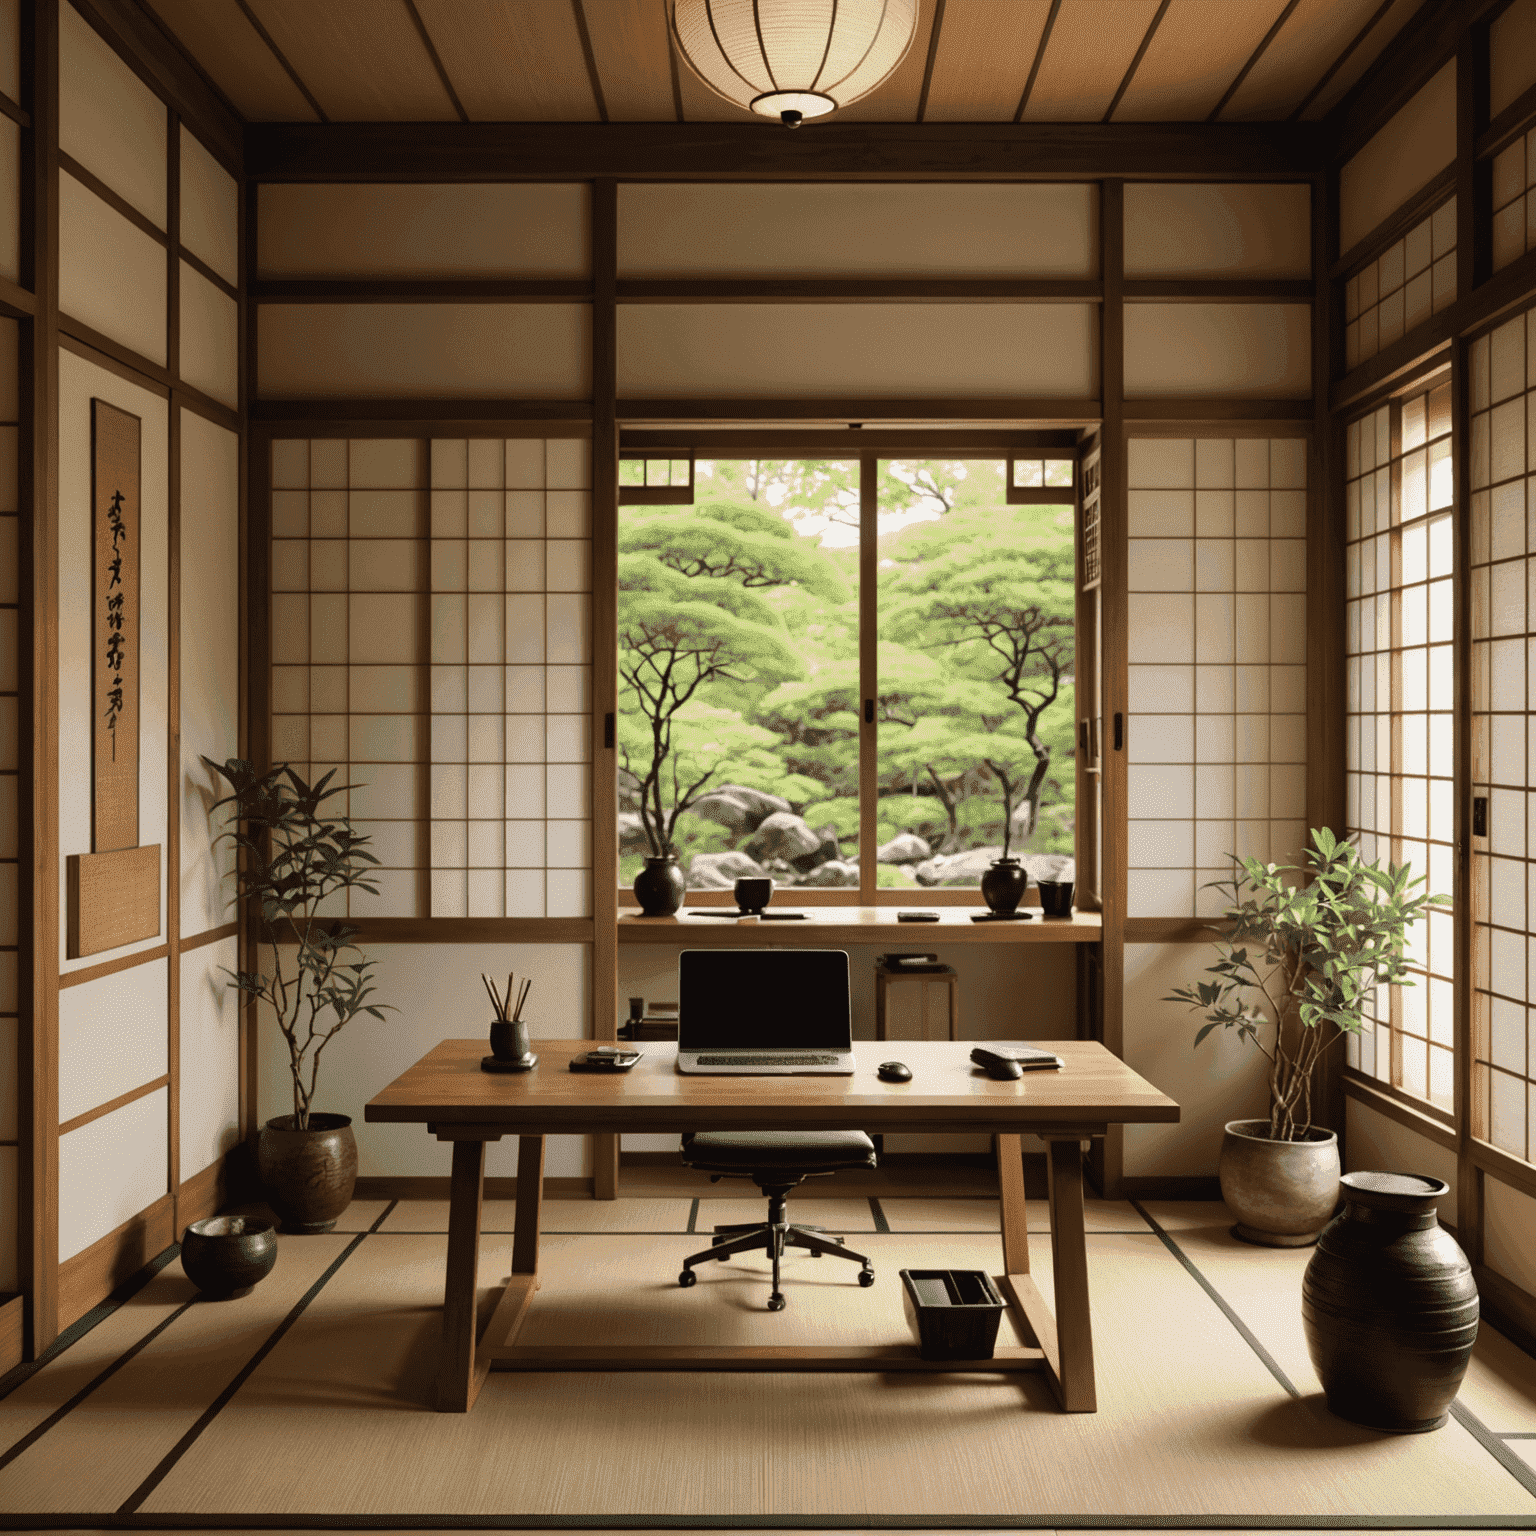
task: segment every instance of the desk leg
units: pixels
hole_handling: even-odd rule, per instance
[[[511,1269],[512,1274],[537,1274],[545,1143],[543,1136],[519,1136],[519,1143],[514,1238]]]
[[[996,1138],[996,1157],[1000,1198],[1000,1220],[1005,1274],[1029,1274],[1028,1230],[1024,1175],[1022,1160],[1022,1135],[1000,1133]]]
[[[1061,1406],[1068,1412],[1096,1412],[1096,1394],[1085,1243],[1082,1144],[1078,1139],[1048,1141],[1049,1187]]]
[[[617,1199],[620,1156],[620,1136],[615,1133],[598,1133],[591,1136],[591,1151],[593,1166],[593,1199],[598,1200],[612,1200]]]
[[[472,1140],[453,1141],[448,1243],[442,1338],[437,1389],[438,1411],[468,1412],[484,1378],[476,1369],[478,1266],[482,1213],[485,1142]]]

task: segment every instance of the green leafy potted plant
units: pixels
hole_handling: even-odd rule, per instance
[[[1305,1246],[1314,1243],[1338,1204],[1340,1165],[1336,1133],[1313,1124],[1313,1079],[1329,1048],[1346,1035],[1363,1033],[1365,1006],[1379,984],[1411,985],[1405,957],[1406,932],[1431,906],[1449,899],[1424,893],[1408,865],[1382,867],[1362,859],[1356,847],[1325,828],[1313,830],[1305,866],[1279,866],[1253,858],[1236,859],[1233,879],[1212,883],[1232,896],[1222,916],[1218,961],[1206,970],[1215,979],[1176,989],[1165,1001],[1185,1003],[1206,1017],[1193,1042],[1197,1046],[1216,1029],[1234,1030],[1269,1060],[1269,1119],[1228,1122],[1218,1169],[1223,1197],[1238,1219],[1233,1233],[1245,1241],[1271,1246]]]
[[[312,786],[285,764],[259,773],[251,764],[234,758],[221,765],[203,758],[232,788],[214,807],[230,806],[231,829],[223,834],[237,846],[236,900],[257,918],[259,943],[272,955],[272,969],[230,972],[242,993],[271,1009],[288,1047],[294,1112],[268,1120],[261,1131],[256,1154],[264,1191],[286,1232],[313,1233],[330,1231],[351,1200],[357,1172],[357,1151],[349,1116],[312,1110],[320,1060],[327,1043],[360,1012],[382,1020],[383,1007],[368,1001],[373,992],[373,963],[354,942],[357,927],[319,915],[324,902],[352,888],[376,894],[368,872],[377,862],[345,815],[328,814],[322,806],[345,786],[332,786],[333,771]]]

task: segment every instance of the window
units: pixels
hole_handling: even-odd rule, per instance
[[[1346,364],[1350,369],[1365,361],[1453,302],[1456,296],[1456,199],[1452,197],[1349,279],[1345,286]]]
[[[1410,866],[1434,894],[1452,891],[1454,834],[1453,477],[1450,382],[1442,378],[1380,408],[1347,428],[1347,682],[1346,751],[1347,821],[1364,857]],[[1367,1033],[1347,1041],[1349,1066],[1449,1113],[1453,1106],[1454,918],[1450,907],[1439,907],[1411,930],[1408,951],[1414,985],[1378,989],[1367,1012]]]
[[[694,889],[728,890],[739,875],[767,871],[782,885],[843,900],[938,886],[974,889],[1006,839],[1011,853],[1072,855],[1075,829],[1074,514],[1074,445],[1016,463],[995,459],[697,460],[691,506],[623,504],[619,515],[619,636],[620,886],[629,885],[646,855],[671,842]]]

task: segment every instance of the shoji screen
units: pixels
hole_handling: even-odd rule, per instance
[[[1222,905],[1221,893],[1200,888],[1230,872],[1229,853],[1293,862],[1304,844],[1306,776],[1306,443],[1303,439],[1134,439],[1129,445],[1129,725],[1128,916],[1212,916]]]
[[[368,834],[381,861],[378,897],[353,893],[352,916],[584,916],[590,913],[589,568],[589,447],[586,439],[286,441],[272,444],[272,757],[318,775],[331,768],[355,787],[337,801]]]
[[[1362,856],[1411,865],[1434,892],[1451,893],[1454,828],[1453,755],[1453,469],[1451,453],[1451,387],[1448,380],[1425,387],[1350,425],[1347,434],[1347,664],[1346,771],[1348,827],[1359,834]],[[1409,939],[1414,986],[1380,989],[1373,1000],[1374,1031],[1347,1041],[1348,1065],[1447,1111],[1452,1110],[1454,930],[1449,907],[1418,924]],[[1524,911],[1524,870],[1511,865],[1500,870],[1501,892],[1514,875],[1520,913]],[[1506,831],[1524,846],[1523,807],[1505,819]],[[1523,720],[1517,769],[1524,774]],[[1523,565],[1519,612],[1523,622]]]
[[[1528,312],[1475,342],[1470,350],[1471,455],[1472,794],[1486,801],[1486,836],[1473,835],[1472,894],[1474,988],[1472,1134],[1528,1161],[1536,1159],[1536,1035],[1531,1028],[1529,1004],[1536,1000],[1529,945],[1536,930],[1536,898],[1528,830],[1530,772],[1536,748],[1529,738],[1536,671],[1529,654],[1536,641],[1536,602],[1529,588],[1536,571],[1528,511],[1536,451],[1536,325]]]

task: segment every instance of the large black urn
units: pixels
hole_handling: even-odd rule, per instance
[[[1356,1171],[1341,1178],[1345,1209],[1323,1230],[1302,1281],[1302,1314],[1309,1352],[1332,1412],[1355,1423],[1401,1433],[1425,1432],[1443,1426],[1468,1364],[1478,1329],[1479,1301],[1469,1262],[1456,1241],[1438,1225],[1435,1202],[1449,1190],[1444,1181],[1420,1175]]]

